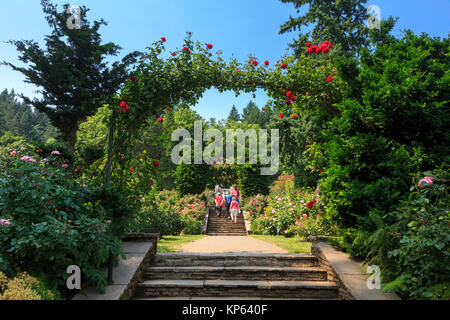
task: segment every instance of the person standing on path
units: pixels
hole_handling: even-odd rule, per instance
[[[220,193],[217,193],[217,195],[215,199],[215,207],[217,215],[218,216],[220,216],[222,210],[223,200],[223,199]]]
[[[236,225],[237,221],[237,217],[239,212],[239,203],[237,201],[236,197],[233,197],[231,203],[230,207],[232,216],[232,221],[234,218],[234,222]]]
[[[230,192],[226,192],[225,199],[225,203],[227,214],[227,218],[230,219],[231,219],[230,209],[231,201],[231,197],[229,193]]]

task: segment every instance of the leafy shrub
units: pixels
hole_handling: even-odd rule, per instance
[[[175,177],[175,182],[177,191],[182,195],[191,194],[198,194],[204,191],[208,183],[211,178],[209,174],[209,166],[205,164],[186,164],[182,163],[177,166]]]
[[[4,273],[0,272],[0,300],[57,300],[61,299],[58,292],[55,292],[47,288],[44,283],[36,278],[29,275],[25,272],[19,274],[14,278],[9,280]]]
[[[162,236],[167,235],[179,235],[180,233],[191,234],[200,234],[203,218],[206,212],[206,206],[203,200],[206,196],[207,192],[197,195],[193,195],[189,194],[181,197],[177,191],[164,190],[157,193],[151,193],[142,200],[142,207],[139,213],[129,227],[130,231],[153,232],[158,233]]]
[[[321,200],[319,194],[310,189],[298,190],[290,190],[284,191],[273,191],[266,199],[267,204],[263,211],[259,210],[254,213],[250,212],[250,216],[252,232],[257,233],[276,235],[297,236],[305,240],[311,235],[318,236],[332,235],[334,232],[334,226],[324,214],[327,208]]]
[[[247,198],[242,209],[249,212],[250,216],[250,220],[251,218],[252,217],[260,216],[267,204],[267,196],[261,195],[262,194],[257,194],[257,195]]]
[[[261,175],[261,165],[244,164],[236,165],[236,173],[238,182],[237,184],[241,194],[243,197],[247,197],[258,194],[258,193],[266,195],[269,193],[269,189],[270,181],[267,175]]]
[[[112,219],[108,217],[101,201],[88,186],[68,178],[66,173],[67,169],[60,166],[53,167],[50,163],[60,163],[57,154],[50,156],[47,162],[43,161],[37,162],[34,157],[22,155],[19,151],[7,156],[0,156],[0,217],[9,223],[0,225],[0,270],[12,275],[17,270],[26,270],[31,273],[45,275],[50,286],[64,286],[68,276],[66,270],[69,265],[79,265],[86,280],[92,280],[101,292],[106,282],[106,276],[98,269],[107,259],[110,250],[116,255],[120,253],[120,238],[117,233],[113,233]]]
[[[379,265],[381,269],[386,290],[396,290],[402,297],[419,299],[444,297],[447,293],[443,290],[450,281],[450,254],[448,250],[450,246],[450,216],[448,212],[449,200],[447,188],[448,178],[448,170],[439,170],[434,173],[425,173],[424,175],[432,178],[430,183],[417,179],[408,198],[402,201],[397,209],[382,216],[372,215],[371,219],[379,226],[375,232],[369,232],[353,228],[341,230],[339,238],[335,243],[344,248],[353,255],[363,257],[369,263]]]

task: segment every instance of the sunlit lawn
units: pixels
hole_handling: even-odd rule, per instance
[[[158,240],[157,248],[157,252],[176,252],[177,249],[183,245],[205,237],[207,235],[180,235],[178,236],[163,236],[162,239]]]
[[[269,235],[250,235],[251,237],[271,243],[276,245],[286,250],[290,253],[311,253],[311,242],[300,242],[298,237],[287,238],[283,236]]]

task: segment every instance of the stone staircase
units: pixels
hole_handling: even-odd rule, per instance
[[[247,236],[243,214],[240,212],[238,215],[236,224],[232,220],[227,218],[226,208],[223,208],[221,215],[218,218],[215,210],[211,210],[209,215],[206,234],[212,236]]]
[[[202,254],[198,253],[158,253],[153,263],[146,269],[143,282],[137,284],[134,299],[161,299],[170,298],[181,299],[198,298],[203,299],[216,298],[223,299],[230,298],[243,299],[273,298],[282,299],[338,299],[338,288],[335,282],[329,281],[327,271],[319,267],[317,257],[313,255],[301,254],[217,253]]]

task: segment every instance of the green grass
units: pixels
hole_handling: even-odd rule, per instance
[[[164,236],[159,240],[158,241],[157,248],[157,252],[176,252],[177,249],[183,245],[205,237],[207,235],[180,235],[178,236]]]
[[[290,253],[311,253],[311,242],[300,242],[297,237],[287,238],[283,236],[269,235],[250,235],[251,237],[271,243],[272,243],[286,250]]]

